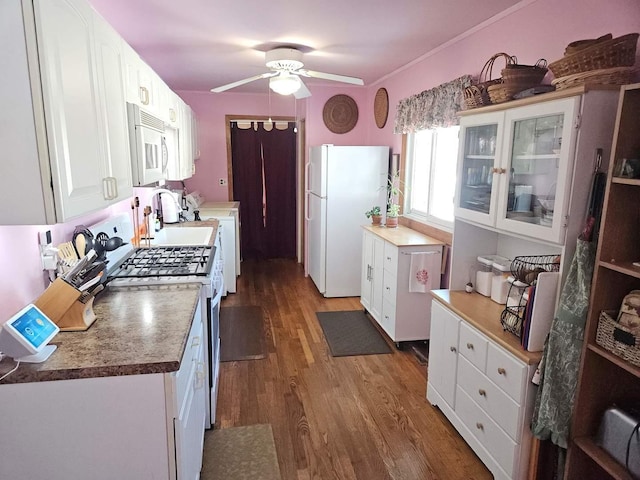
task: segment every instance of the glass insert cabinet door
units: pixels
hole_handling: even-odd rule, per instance
[[[498,122],[484,125],[468,126],[464,131],[464,139],[461,163],[459,194],[457,207],[462,210],[467,210],[472,217],[474,213],[489,215],[491,210],[492,200],[495,196],[494,173],[496,173],[496,153],[498,149]]]
[[[573,163],[573,145],[575,141],[575,131],[574,124],[577,118],[578,102],[574,97],[515,109],[505,112],[505,137],[503,171],[501,171],[502,183],[496,226],[539,238],[561,243],[565,229],[565,218],[570,187],[570,174]]]

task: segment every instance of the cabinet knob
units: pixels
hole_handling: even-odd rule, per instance
[[[392,260],[390,259],[392,258],[388,256],[386,257],[388,261]]]
[[[388,285],[386,288],[387,291],[390,291],[390,287]]]
[[[467,343],[466,345],[467,349],[473,350],[474,348],[473,344],[471,343]]]
[[[498,173],[500,174],[504,174],[506,173],[506,169],[504,168],[498,168]]]
[[[498,374],[502,375],[506,375],[506,370],[504,368],[500,367],[497,369],[498,373]]]
[[[476,423],[476,428],[480,430],[483,430],[484,428],[483,424],[479,422]]]
[[[482,396],[486,397],[486,391],[483,389],[479,389],[479,391],[478,392],[480,396]]]
[[[457,351],[456,347],[452,346],[450,346],[450,350],[451,352],[455,352]]]
[[[496,173],[500,173],[500,169],[496,167],[492,167],[494,168],[491,168],[491,173],[496,174]]]

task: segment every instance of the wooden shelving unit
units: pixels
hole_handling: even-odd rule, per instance
[[[618,310],[624,296],[634,289],[640,289],[640,268],[632,264],[640,260],[640,179],[613,177],[616,167],[623,158],[640,158],[640,83],[622,87],[618,108],[611,159],[591,293],[591,302],[585,332],[585,339],[574,408],[570,445],[565,472],[565,480],[600,480],[604,479],[631,480],[632,476],[604,450],[597,445],[596,438],[600,422],[605,409],[615,404],[622,408],[638,405],[640,401],[640,368],[629,363],[605,349],[596,343],[596,334],[600,312],[604,310]]]

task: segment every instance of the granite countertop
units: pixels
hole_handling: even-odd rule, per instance
[[[84,378],[173,372],[178,370],[200,296],[201,283],[184,283],[163,285],[118,287],[110,286],[96,298],[94,309],[97,319],[85,332],[59,332],[51,343],[58,347],[47,361],[40,364],[20,364],[19,368],[5,379],[0,384],[23,383]],[[16,364],[11,358],[5,358],[0,364],[0,377],[11,370]]]

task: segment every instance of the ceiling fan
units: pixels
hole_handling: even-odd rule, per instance
[[[359,85],[364,85],[363,80],[359,78],[303,69],[304,64],[302,60],[303,53],[299,49],[288,47],[280,47],[265,52],[265,64],[271,71],[211,89],[211,92],[218,93],[261,79],[269,78],[269,86],[273,91],[282,95],[292,94],[298,99],[309,97],[311,94],[300,77],[317,78]]]

